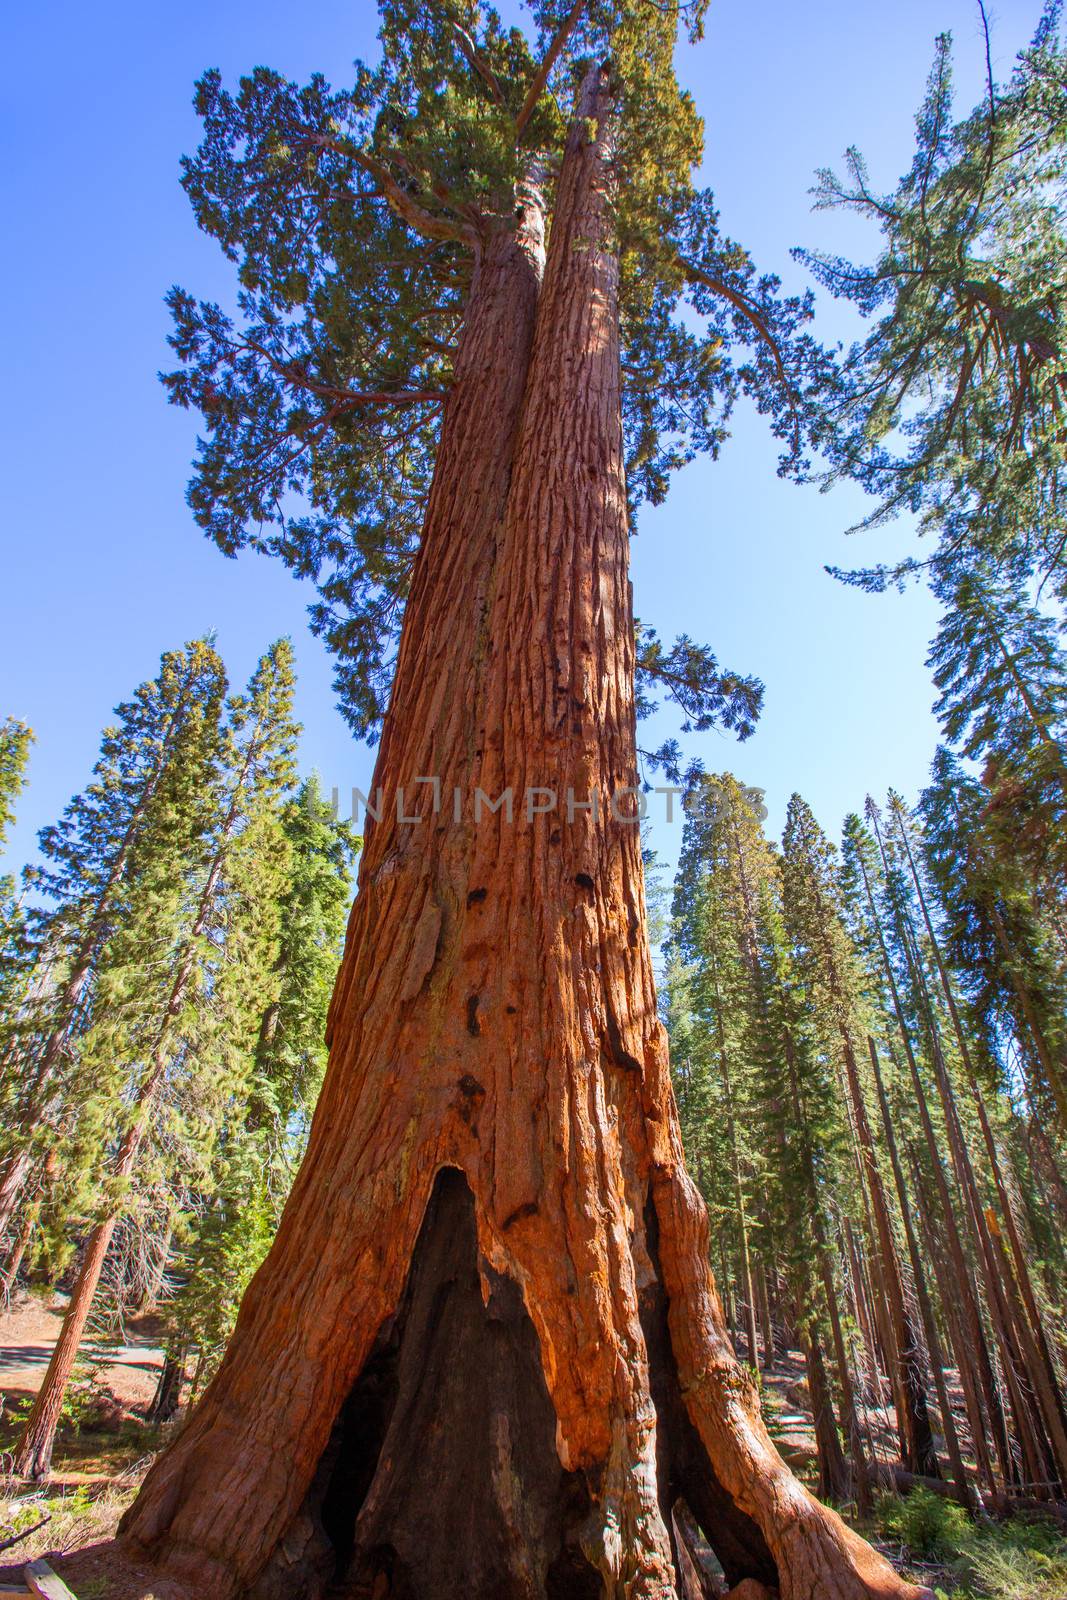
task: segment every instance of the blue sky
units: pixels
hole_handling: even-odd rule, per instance
[[[199,534],[183,501],[196,419],[167,406],[155,373],[169,361],[163,292],[175,281],[201,297],[228,299],[232,278],[214,243],[198,234],[178,179],[178,158],[199,140],[191,87],[202,69],[217,65],[228,80],[261,63],[301,80],[317,69],[343,83],[353,56],[374,54],[375,9],[370,0],[324,0],[310,8],[274,0],[191,0],[179,7],[62,4],[19,8],[8,25],[10,69],[0,110],[8,156],[3,178],[8,245],[0,258],[8,374],[0,401],[3,450],[4,627],[0,632],[0,712],[28,720],[38,737],[6,864],[15,868],[33,854],[36,832],[87,779],[110,708],[156,669],[159,653],[213,627],[234,683],[243,683],[269,640],[288,632],[297,647],[303,764],[332,787],[368,786],[373,753],[351,739],[333,705],[328,658],[306,628],[307,592],[277,565],[250,555],[228,562]],[[789,792],[798,788],[834,832],[845,812],[891,784],[912,797],[922,785],[936,739],[923,660],[936,615],[926,594],[877,598],[844,589],[823,573],[824,563],[866,564],[907,546],[906,526],[845,540],[842,531],[866,509],[858,492],[800,489],[776,479],[774,446],[758,416],[742,414],[719,463],[697,462],[681,473],[665,506],[642,516],[632,563],[638,614],[668,639],[683,631],[712,644],[722,662],[765,679],[766,709],[758,731],[743,747],[717,733],[691,738],[693,752],[765,789],[772,827],[780,828]],[[875,241],[856,219],[811,213],[808,192],[816,166],[834,164],[851,142],[864,149],[876,187],[890,187],[910,162],[912,126],[939,28],[954,31],[961,111],[982,91],[982,48],[974,0],[901,0],[893,7],[857,6],[856,1],[712,0],[706,37],[680,64],[708,126],[704,179],[715,188],[724,227],[792,288],[805,283],[788,250],[795,244],[869,254]],[[994,67],[1003,76],[1036,20],[1037,0],[1003,0],[994,15]],[[658,822],[652,840],[667,863],[675,860],[681,830]],[[852,328],[840,308],[824,305],[823,337],[847,337]]]

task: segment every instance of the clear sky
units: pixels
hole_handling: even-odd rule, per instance
[[[288,632],[297,648],[303,765],[343,791],[369,784],[372,753],[351,739],[332,703],[329,660],[304,623],[309,594],[278,565],[252,555],[228,562],[199,533],[183,501],[197,419],[168,406],[155,374],[170,363],[163,293],[175,281],[201,297],[228,300],[233,279],[215,244],[198,233],[178,180],[178,158],[199,141],[190,101],[195,76],[215,65],[229,82],[258,63],[303,80],[316,69],[340,84],[354,55],[374,55],[376,16],[372,0],[325,0],[301,8],[285,0],[188,0],[181,6],[147,7],[120,0],[96,8],[61,0],[12,13],[2,105],[6,246],[0,258],[8,372],[0,400],[4,498],[0,713],[18,715],[36,729],[30,782],[5,864],[14,869],[34,853],[35,833],[85,784],[111,707],[157,668],[159,653],[213,627],[233,681],[242,684],[269,640]],[[694,754],[766,790],[772,825],[779,829],[789,793],[799,788],[831,831],[866,794],[893,785],[913,797],[922,785],[936,738],[923,659],[936,614],[926,594],[877,598],[844,589],[823,573],[823,563],[868,564],[907,545],[906,527],[844,540],[842,531],[866,509],[859,493],[796,488],[775,478],[775,448],[758,416],[741,415],[719,463],[694,463],[677,480],[666,506],[642,517],[633,567],[637,612],[667,639],[683,631],[712,644],[722,662],[765,679],[766,709],[757,733],[743,747],[715,733],[691,739]],[[892,8],[841,0],[712,0],[705,42],[684,54],[681,69],[708,124],[705,178],[716,190],[724,228],[795,289],[805,280],[787,252],[795,244],[869,254],[875,242],[856,220],[811,212],[808,192],[816,166],[834,164],[851,142],[865,150],[876,187],[890,188],[910,162],[913,122],[940,28],[954,31],[961,112],[982,90],[982,48],[974,0],[898,0]],[[1002,0],[994,15],[994,69],[1003,76],[1036,22],[1037,0]],[[657,824],[653,843],[673,863],[681,829]],[[840,310],[828,305],[820,328],[828,340],[851,332]]]

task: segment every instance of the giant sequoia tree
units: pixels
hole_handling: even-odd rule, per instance
[[[641,846],[636,820],[635,637],[628,574],[629,500],[661,493],[670,464],[719,441],[723,405],[747,382],[793,448],[808,348],[796,332],[801,318],[718,232],[711,202],[688,186],[700,129],[670,70],[676,15],[661,5],[537,7],[540,56],[475,4],[386,5],[383,66],[344,97],[258,73],[232,101],[211,78],[202,89],[209,134],[188,178],[202,220],[242,264],[242,327],[178,294],[179,397],[200,403],[210,424],[193,504],[227,548],[253,536],[318,578],[354,721],[372,724],[399,610],[404,616],[375,775],[384,800],[368,830],[346,950],[331,1009],[331,1058],[303,1164],[271,1251],[249,1289],[226,1358],[184,1431],[150,1471],[123,1535],[215,1595],[354,1595],[675,1596],[674,1502],[684,1495],[732,1581],[759,1579],[790,1597],[888,1597],[915,1592],[790,1476],[762,1426],[754,1387],[732,1359],[709,1269],[706,1214],[684,1168],[644,924]],[[708,655],[703,689],[741,717]],[[683,293],[709,321],[706,337],[678,317]],[[726,347],[740,335],[755,340],[753,357],[736,369]]]

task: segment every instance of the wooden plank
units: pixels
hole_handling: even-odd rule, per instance
[[[26,1564],[23,1570],[23,1576],[31,1594],[42,1600],[78,1600],[75,1595],[44,1559],[39,1559]]]

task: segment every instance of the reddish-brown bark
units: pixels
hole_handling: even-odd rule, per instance
[[[353,1595],[675,1597],[671,1505],[683,1494],[732,1579],[777,1583],[785,1600],[887,1600],[918,1593],[794,1481],[762,1428],[754,1386],[732,1358],[708,1267],[707,1215],[685,1171],[645,931],[639,829],[613,817],[608,797],[636,783],[633,635],[619,395],[617,268],[607,243],[605,75],[592,74],[563,166],[529,372],[524,371],[536,280],[515,256],[482,260],[464,335],[376,776],[390,808],[398,785],[420,795],[418,827],[399,823],[392,808],[369,830],[332,1020],[331,1062],[305,1159],[273,1249],[249,1291],[225,1362],[182,1435],[155,1465],[123,1526],[126,1539],[183,1571],[214,1596],[315,1595],[332,1577]],[[510,788],[515,808],[469,816],[475,787],[495,799]],[[525,790],[545,787],[560,796],[555,812],[527,815]],[[442,813],[432,814],[432,789],[411,787],[418,776],[441,777]],[[463,824],[452,821],[453,785],[467,802]],[[576,809],[598,791],[599,812]]]

